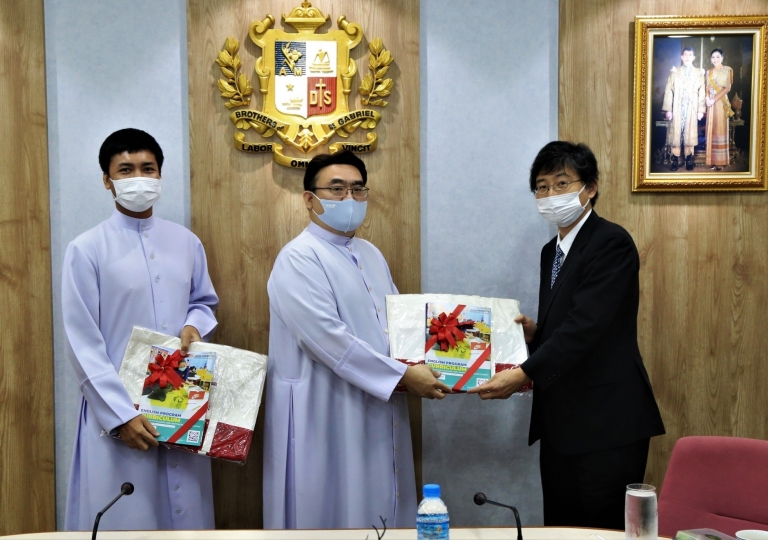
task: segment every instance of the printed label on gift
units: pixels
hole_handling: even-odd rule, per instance
[[[142,394],[139,404],[139,410],[153,425],[160,434],[158,441],[194,446],[200,446],[202,442],[206,419],[209,409],[209,398],[213,377],[216,354],[212,352],[190,352],[188,356],[182,357],[179,351],[159,346],[152,346]]]
[[[491,308],[472,306],[458,304],[428,303],[426,307],[426,330],[425,363],[441,373],[440,379],[455,390],[464,391],[478,386],[492,377],[490,357],[491,347]]]

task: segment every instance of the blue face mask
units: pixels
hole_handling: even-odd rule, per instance
[[[321,204],[324,210],[323,214],[315,214],[321,222],[336,230],[344,233],[356,230],[363,222],[366,215],[367,207],[367,201],[357,201],[351,198],[345,199],[340,201],[325,199],[321,199],[313,194]]]

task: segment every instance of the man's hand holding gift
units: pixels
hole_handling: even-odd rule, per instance
[[[154,446],[160,445],[156,439],[160,434],[143,414],[139,414],[128,422],[118,427],[117,430],[121,438],[130,448],[145,451]]]
[[[489,399],[507,399],[524,385],[531,382],[531,380],[520,367],[498,372],[485,384],[466,390],[470,394],[479,394],[480,398],[484,400]]]
[[[516,317],[514,321],[522,325],[524,334],[525,342],[530,343],[533,339],[534,336],[537,329],[537,325],[531,318],[521,314]]]
[[[440,372],[423,365],[418,365],[408,366],[400,382],[406,387],[409,392],[423,398],[434,399],[442,399],[448,394],[452,393],[452,389],[447,385],[439,380]]]
[[[185,325],[180,334],[181,343],[180,352],[181,350],[181,355],[186,357],[188,354],[189,347],[192,342],[198,342],[203,341],[196,327],[189,325]]]
[[[531,382],[531,380],[519,366],[515,368],[496,373],[487,383],[468,390],[467,393],[474,394],[479,394],[480,398],[484,400],[489,399],[506,399],[516,392],[523,386]],[[525,342],[529,343],[533,340],[537,327],[536,323],[529,317],[521,314],[515,318],[515,322],[522,324]]]

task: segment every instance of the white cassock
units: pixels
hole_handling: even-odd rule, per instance
[[[416,491],[406,395],[392,393],[407,367],[389,357],[385,295],[398,293],[380,250],[365,240],[335,235],[310,222],[309,227],[283,248],[278,256],[267,285],[270,301],[270,330],[264,452],[264,527],[269,529],[290,528],[381,528],[380,516],[386,519],[387,527],[415,527]]]
[[[102,434],[102,429],[111,432],[138,414],[118,375],[121,362],[132,328],[138,326],[177,336],[185,325],[195,326],[202,336],[209,336],[217,324],[213,311],[218,306],[218,299],[209,277],[203,246],[196,236],[182,226],[154,217],[142,220],[131,218],[115,211],[109,219],[79,236],[68,245],[64,259],[62,297],[64,325],[70,348],[70,356],[83,396],[74,448],[68,493],[65,526],[66,530],[91,530],[97,512],[119,493],[122,482],[131,482],[136,487],[134,493],[121,499],[101,520],[100,529],[214,529],[211,471],[208,459],[176,450],[153,448],[145,452],[129,448],[124,442]]]

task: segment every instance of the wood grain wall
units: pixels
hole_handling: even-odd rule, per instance
[[[0,208],[0,309],[0,352],[3,364],[0,374],[0,535],[55,530],[53,413],[54,409],[52,347],[51,274],[44,45],[42,0],[3,0],[0,4],[0,139],[0,192],[3,198]]]
[[[595,152],[601,169],[600,200],[595,210],[601,215],[626,227],[635,240],[641,256],[641,300],[639,318],[639,341],[668,433],[653,440],[646,481],[661,486],[673,445],[682,436],[710,434],[768,439],[768,334],[764,325],[768,293],[768,193],[631,194],[633,59],[634,19],[636,15],[683,15],[768,14],[768,3],[760,0],[721,1],[710,0],[560,0],[559,91],[559,138],[586,142]]]
[[[234,129],[215,84],[221,73],[214,61],[229,35],[240,40],[243,70],[256,90],[250,109],[262,109],[253,65],[262,51],[248,39],[248,24],[271,14],[276,18],[275,28],[282,28],[281,16],[302,3],[298,0],[267,0],[256,2],[235,2],[231,0],[188,0],[191,166],[191,200],[192,228],[205,245],[213,281],[221,300],[217,340],[234,346],[267,353],[269,316],[266,282],[278,251],[308,224],[308,215],[301,201],[303,171],[285,168],[273,163],[270,156],[247,154],[232,148]],[[335,29],[339,15],[362,25],[366,37],[351,54],[359,66],[351,98],[357,95],[357,88],[367,66],[367,42],[379,36],[395,58],[388,74],[396,79],[395,88],[376,131],[380,146],[374,153],[362,156],[368,168],[371,193],[367,218],[359,234],[379,247],[388,261],[396,284],[402,293],[411,293],[420,291],[419,114],[419,0],[321,0],[312,3],[332,19],[317,32]],[[260,528],[262,524],[262,421],[261,417],[246,468],[215,463],[215,481],[217,528]],[[412,426],[417,467],[420,463],[420,408],[419,402],[412,404]],[[362,108],[357,97],[350,101],[350,109]],[[247,138],[257,142],[261,137],[249,130]],[[363,141],[365,133],[357,132],[350,139]]]

